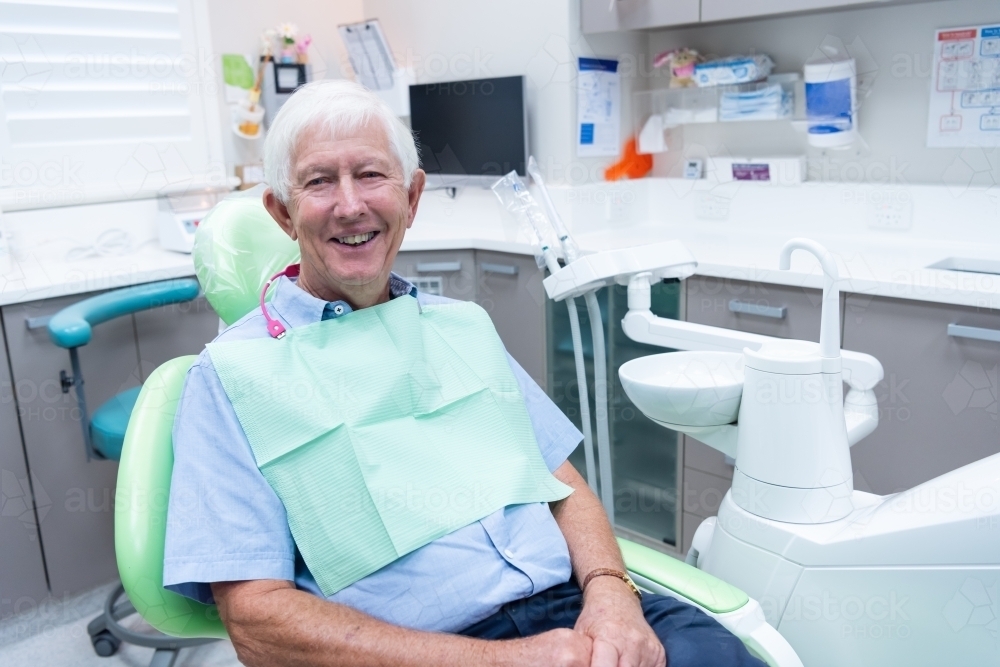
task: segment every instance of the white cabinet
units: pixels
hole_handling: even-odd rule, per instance
[[[705,22],[730,20],[735,19],[776,15],[799,12],[839,8],[857,5],[868,5],[875,4],[868,0],[701,0],[701,12],[700,21]]]
[[[0,619],[10,612],[7,600],[26,595],[36,596],[45,583],[38,547],[42,546],[51,594],[58,599],[109,581],[118,575],[114,549],[114,498],[118,467],[116,461],[86,460],[79,414],[74,394],[60,392],[60,371],[70,371],[69,353],[51,343],[46,327],[26,327],[28,320],[47,317],[94,294],[77,295],[5,306],[1,310],[12,377],[8,380],[6,362],[0,376],[0,413],[0,464],[2,479],[3,510],[0,514]],[[199,353],[217,333],[218,317],[203,298],[194,301],[156,308],[108,321],[94,328],[91,342],[79,350],[88,407],[92,411],[121,391],[141,384],[156,365],[176,356]],[[41,541],[30,538],[36,528],[19,508],[30,475]],[[15,420],[20,415],[20,433]]]
[[[581,0],[581,16],[582,30],[585,34],[690,24],[698,22],[700,13],[699,0]]]
[[[856,487],[882,494],[903,490],[969,463],[1000,452],[1000,422],[998,418],[998,368],[1000,364],[1000,343],[949,334],[949,324],[959,324],[988,337],[989,332],[1000,333],[1000,311],[853,294],[848,294],[845,314],[843,348],[873,354],[883,365],[886,379],[876,388],[880,421],[876,431],[851,449]]]
[[[581,26],[584,34],[629,30],[662,28],[699,23],[725,21],[855,7],[867,7],[894,4],[908,4],[917,0],[581,0]]]

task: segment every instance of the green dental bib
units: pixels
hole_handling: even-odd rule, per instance
[[[461,302],[419,307],[416,299],[406,296],[335,319],[287,330],[285,337],[208,344],[209,354],[251,446],[259,469],[284,504],[295,543],[323,593],[329,596],[408,553],[508,505],[561,500],[572,492],[549,473],[538,448],[523,398],[500,341],[487,314],[476,304]]]

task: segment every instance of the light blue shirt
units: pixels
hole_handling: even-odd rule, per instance
[[[189,370],[173,427],[174,464],[168,510],[163,583],[169,589],[203,602],[212,602],[210,582],[263,579],[293,580],[297,588],[322,596],[294,543],[282,504],[257,467],[249,443],[206,350]],[[422,630],[455,632],[491,615],[503,605],[568,581],[572,572],[566,542],[546,503],[507,507],[416,550],[328,598],[393,624]],[[581,441],[582,435],[509,354],[510,364],[522,392],[542,456],[550,470],[558,468]],[[290,328],[351,314],[347,302],[327,303],[306,293],[286,277],[276,281],[268,311]],[[268,336],[262,312],[256,309],[220,335],[218,341],[243,340]],[[412,294],[423,304],[446,302],[446,298],[420,293],[399,276],[390,277],[390,291],[393,298]]]

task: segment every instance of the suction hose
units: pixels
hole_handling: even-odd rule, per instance
[[[612,526],[614,525],[614,503],[609,425],[606,352],[602,317],[596,293],[592,291],[584,296],[588,308],[594,351],[595,401],[597,432],[598,463],[600,472],[601,500]]]
[[[595,495],[598,493],[597,474],[594,457],[589,397],[578,310],[574,297],[566,300],[570,324],[580,404],[580,413],[582,430],[584,438],[584,448],[586,471],[588,484]],[[554,273],[561,268],[550,250],[545,256],[546,265],[550,273]]]

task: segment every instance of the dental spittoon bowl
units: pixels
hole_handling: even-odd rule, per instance
[[[658,354],[637,358],[622,365],[618,371],[626,394],[645,415],[655,421],[686,426],[716,426],[735,422],[739,411],[744,380],[744,363],[742,354],[728,352],[685,351]]]

